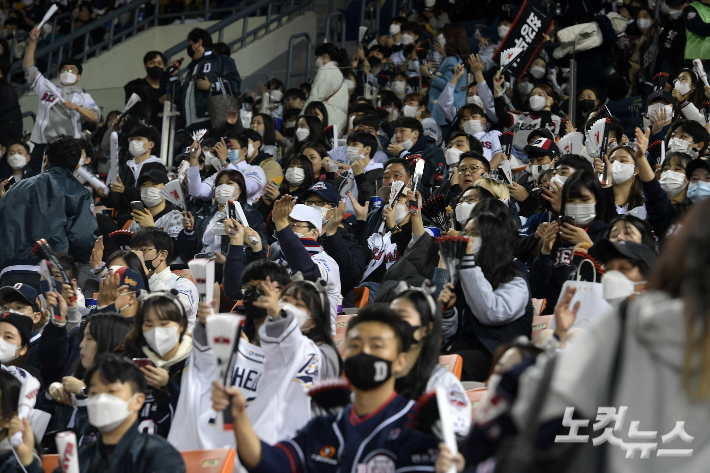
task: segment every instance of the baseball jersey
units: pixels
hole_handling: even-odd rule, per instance
[[[262,460],[250,473],[290,472],[295,473],[315,472],[332,473],[379,473],[434,472],[434,466],[438,453],[439,440],[406,427],[409,420],[409,413],[414,403],[393,392],[391,397],[377,410],[363,417],[357,415],[350,405],[336,415],[316,417],[293,437],[271,446],[262,440]]]
[[[492,130],[487,132],[484,131],[477,134],[474,137],[478,139],[482,146],[484,155],[489,162],[492,160],[493,156],[503,151],[499,139],[500,134],[501,136],[501,132],[497,130]]]

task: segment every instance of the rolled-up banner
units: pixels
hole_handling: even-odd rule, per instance
[[[71,431],[56,433],[55,440],[59,456],[59,462],[62,473],[79,473],[78,454],[78,448],[75,434]]]

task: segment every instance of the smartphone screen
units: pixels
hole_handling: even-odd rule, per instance
[[[132,209],[134,210],[138,210],[142,212],[145,212],[145,208],[143,202],[139,201],[132,201],[131,204]]]
[[[151,366],[152,364],[149,358],[133,358],[133,362],[140,368],[146,368],[147,366]]]

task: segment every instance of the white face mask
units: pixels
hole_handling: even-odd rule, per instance
[[[327,214],[330,209],[327,208],[322,206],[318,206],[314,204],[309,206],[317,211],[321,216],[322,218],[322,223],[324,224],[328,223]]]
[[[298,186],[302,184],[305,179],[305,171],[301,168],[292,167],[287,169],[285,177],[289,184],[293,186]]]
[[[397,24],[391,24],[389,28],[389,31],[390,35],[395,35],[401,32],[401,26]]]
[[[305,141],[310,135],[310,130],[307,128],[300,128],[296,129],[295,134],[298,140],[301,142]]]
[[[317,68],[321,68],[324,64],[322,59],[321,58],[317,58],[315,64]]]
[[[397,109],[393,107],[386,110],[390,111],[389,112],[389,115],[388,120],[392,122],[397,120],[398,116],[399,118],[399,113]]]
[[[17,357],[16,352],[19,347],[10,343],[3,339],[0,339],[0,363],[5,364],[13,360]]]
[[[597,206],[594,204],[567,204],[565,207],[565,216],[575,217],[575,223],[580,225],[584,225],[593,221],[596,215],[595,211]]]
[[[60,74],[60,82],[65,86],[70,86],[76,83],[77,81],[78,76],[77,75],[70,72],[64,72]]]
[[[633,177],[635,168],[635,164],[626,163],[622,163],[618,161],[614,161],[611,166],[612,184],[620,184],[626,182]]]
[[[130,401],[125,401],[114,395],[105,393],[90,397],[87,401],[87,411],[90,424],[103,433],[111,432],[120,426],[132,412],[128,410],[128,405]]]
[[[443,49],[444,48],[446,44],[446,40],[444,35],[440,33],[440,34],[437,35],[437,41],[440,45]]]
[[[137,157],[142,156],[145,152],[144,145],[142,141],[136,140],[132,140],[129,144],[129,152],[132,156]]]
[[[456,206],[455,211],[455,216],[458,223],[462,225],[465,225],[469,218],[476,204],[472,203],[462,202]]]
[[[659,182],[661,188],[665,191],[668,196],[674,196],[679,194],[687,185],[685,174],[668,170],[666,170],[661,175]]]
[[[401,44],[405,46],[413,43],[415,41],[414,40],[413,36],[407,33],[402,33],[401,38]]]
[[[405,105],[403,108],[403,115],[406,117],[415,117],[417,113],[418,107],[413,105]]]
[[[547,100],[546,98],[542,96],[537,95],[535,96],[531,96],[529,100],[531,110],[535,111],[539,111],[541,110],[546,106]]]
[[[674,20],[678,19],[682,14],[683,10],[681,10],[669,9],[669,11],[668,13],[670,18]]]
[[[559,185],[560,186],[564,186],[565,183],[568,178],[568,176],[555,175],[551,180],[551,182],[553,182]]]
[[[360,154],[360,148],[352,146],[347,146],[346,151],[346,158],[350,164],[351,163],[352,163],[359,158]]]
[[[212,159],[216,157],[211,151],[204,151],[205,157],[206,162],[209,163]]]
[[[237,187],[226,184],[220,184],[215,189],[215,199],[218,204],[226,204],[228,201],[233,199],[234,193]]]
[[[153,207],[160,204],[163,199],[160,195],[160,190],[156,188],[152,187],[148,187],[140,190],[141,199],[147,207]]]
[[[473,104],[478,106],[482,108],[484,108],[482,101],[478,95],[470,95],[469,97],[468,95],[466,100],[467,104]]]
[[[648,119],[653,122],[656,118],[656,114],[661,114],[661,110],[665,109],[666,113],[666,118],[671,120],[672,116],[673,109],[672,105],[665,105],[661,103],[655,103],[648,107]]]
[[[408,213],[408,211],[407,207],[403,204],[401,204],[397,203],[395,207],[395,220],[396,224],[398,224],[402,222],[405,218]]]
[[[456,165],[460,161],[460,157],[463,152],[462,150],[455,148],[448,148],[445,155],[447,165]]]
[[[290,129],[295,127],[296,126],[296,122],[295,121],[291,121],[289,122],[284,122],[284,126],[286,129]]]
[[[602,278],[602,289],[604,299],[613,306],[617,307],[622,301],[634,294],[640,294],[635,291],[635,285],[645,284],[645,281],[635,283],[631,281],[621,272],[614,270],[606,271]]]
[[[413,145],[413,143],[411,139],[409,139],[401,143],[399,143],[405,150],[409,150]]]
[[[538,66],[534,66],[536,67],[531,67],[529,71],[533,77],[537,79],[540,79],[545,76],[546,68]]]
[[[684,96],[689,93],[691,88],[691,84],[686,82],[682,82],[678,80],[677,79],[674,83],[674,88],[680,92],[680,94]]]
[[[406,83],[403,81],[393,81],[391,85],[391,91],[395,93],[395,95],[400,96],[404,95],[406,91]],[[404,107],[405,112],[405,116],[409,116],[407,115],[406,114],[407,106]],[[415,109],[416,111],[416,107],[414,107]]]
[[[502,26],[498,26],[497,31],[500,39],[504,39],[505,37],[508,33],[510,29],[510,27],[505,25],[500,25]]]
[[[473,242],[472,253],[475,257],[480,251],[482,244],[482,238],[480,237],[473,237]]]
[[[293,314],[297,322],[299,328],[302,328],[305,323],[312,318],[307,312],[291,303],[279,301],[279,305],[281,309]]]
[[[643,31],[647,30],[651,25],[651,19],[645,18],[641,18],[637,20],[637,24],[640,30]]]
[[[528,170],[531,174],[534,180],[538,181],[540,174],[545,171],[549,169],[550,169],[551,164],[546,164],[544,165],[530,165]]]
[[[277,103],[280,102],[283,97],[283,92],[280,90],[274,90],[269,93],[271,102]]]
[[[686,140],[681,139],[676,137],[674,137],[669,140],[668,145],[667,152],[681,152],[689,154],[692,158],[697,158],[698,154],[696,149],[690,147],[692,143]]]
[[[8,163],[13,170],[22,169],[27,163],[27,159],[25,156],[18,154],[12,154],[7,159]]]
[[[356,85],[354,81],[350,79],[344,79],[344,82],[348,90],[349,91],[355,90],[354,89]]]
[[[254,154],[254,148],[253,144],[248,144],[247,153],[247,158],[251,158]]]
[[[143,333],[146,342],[151,349],[160,356],[164,356],[166,354],[176,346],[179,340],[178,325],[171,327],[156,327],[148,331]]]
[[[470,135],[475,135],[483,131],[482,120],[469,120],[463,124],[463,128],[466,133]]]

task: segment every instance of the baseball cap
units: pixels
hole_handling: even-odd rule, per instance
[[[604,264],[613,259],[618,258],[627,259],[641,266],[645,266],[648,270],[652,270],[657,262],[658,258],[657,254],[648,245],[627,241],[623,241],[619,243],[615,243],[608,240],[601,240],[596,245],[600,263]]]
[[[705,169],[710,171],[710,163],[706,160],[701,159],[697,158],[692,160],[691,160],[689,164],[687,165],[685,171],[686,177],[689,182],[691,178],[694,171],[698,169]]]
[[[11,324],[16,327],[21,337],[22,345],[29,345],[34,325],[32,318],[21,314],[9,312],[5,312],[0,315],[0,322],[6,322]]]
[[[548,128],[542,127],[541,128],[537,128],[531,131],[528,136],[528,140],[533,138],[537,139],[542,138],[546,138],[550,140],[555,141],[552,132]]]
[[[550,155],[558,157],[560,155],[558,146],[556,144],[553,140],[546,138],[539,138],[531,144],[525,146],[523,152],[528,155],[532,154],[541,155]]]
[[[32,308],[34,312],[40,311],[40,302],[37,290],[26,284],[18,283],[13,286],[8,286],[0,288],[0,303],[9,294],[17,294],[25,300]]]
[[[325,201],[331,203],[338,204],[342,198],[336,188],[331,184],[323,182],[318,182],[310,187],[303,195],[302,199],[305,201],[310,193],[315,193]]]
[[[157,169],[151,169],[143,174],[139,177],[137,183],[137,187],[141,188],[140,187],[145,181],[149,180],[156,183],[161,184],[167,184],[169,181],[168,177],[166,173]]]
[[[676,100],[672,97],[671,93],[660,88],[654,91],[648,98],[647,103],[649,106],[656,101],[665,100],[669,104],[673,105],[675,108]]]
[[[322,217],[320,213],[316,210],[308,206],[301,204],[296,204],[289,215],[289,217],[297,221],[302,222],[307,222],[311,224],[321,232],[322,232]]]

